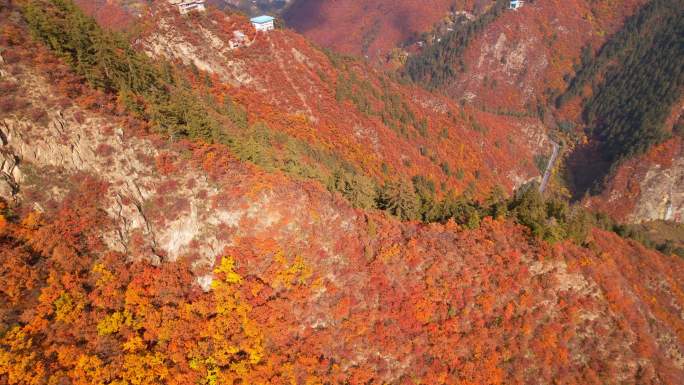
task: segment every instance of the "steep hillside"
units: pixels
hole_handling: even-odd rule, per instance
[[[589,141],[587,145],[579,146],[571,172],[571,185],[576,194],[600,191],[606,176],[613,172],[627,159],[645,154],[654,146],[660,144],[675,135],[681,136],[680,121],[684,100],[682,96],[684,89],[684,72],[681,64],[684,59],[684,51],[678,41],[684,30],[682,2],[678,0],[654,0],[645,6],[593,56],[586,52],[575,77],[570,81],[568,90],[556,100],[563,114],[581,107],[582,118]],[[592,162],[592,172],[586,172],[585,167],[581,167],[583,157]]]
[[[541,174],[535,166],[534,155],[551,153],[551,145],[545,137],[545,127],[534,118],[517,118],[461,108],[453,102],[415,87],[401,86],[390,77],[354,59],[320,51],[292,31],[277,31],[267,34],[255,34],[242,16],[213,13],[187,18],[160,3],[147,20],[137,45],[152,56],[166,58],[190,65],[215,76],[213,87],[245,107],[250,123],[264,121],[273,132],[284,132],[317,148],[331,151],[355,169],[354,174],[362,173],[381,183],[397,175],[426,177],[434,183],[438,196],[450,190],[460,193],[470,186],[483,195],[498,183],[508,190]],[[248,33],[249,43],[244,47],[231,51],[228,42],[238,30]]]
[[[611,2],[565,1],[528,2],[519,10],[508,10],[506,1],[485,5],[477,3],[462,4],[454,8],[447,2],[409,12],[412,2],[395,2],[391,5],[377,2],[298,2],[286,14],[294,27],[319,43],[346,52],[383,57],[394,48],[402,47],[406,50],[391,55],[400,62],[409,57],[404,69],[408,76],[431,89],[444,91],[453,99],[514,121],[520,116],[539,116],[546,126],[560,131],[566,146],[564,157],[574,150],[567,163],[569,189],[578,200],[589,190],[601,191],[601,181],[616,170],[622,160],[645,153],[651,146],[667,139],[670,132],[663,120],[678,110],[681,91],[681,55],[675,42],[681,10],[681,0],[640,1]],[[629,193],[613,189],[623,182],[615,181],[605,193],[624,197],[623,210],[629,205],[633,211],[616,217],[621,219],[644,220],[664,217],[664,204],[644,196],[639,202],[626,198]],[[648,180],[652,191],[673,190],[656,182],[668,180],[668,176],[659,172],[650,164],[654,177]],[[396,15],[410,14],[410,18],[402,16],[401,29],[391,27]],[[516,134],[514,124],[499,127]],[[674,196],[679,187],[675,183]]]
[[[683,81],[681,44],[675,43],[681,34],[682,4],[680,0],[659,0],[648,2],[532,2],[515,11],[493,9],[479,18],[456,29],[408,60],[405,70],[412,78],[432,88],[445,90],[449,95],[485,109],[506,113],[525,111],[543,116],[548,125],[556,128],[570,145],[566,166],[568,187],[578,200],[588,192],[610,196],[610,204],[597,204],[608,199],[596,198],[588,206],[604,208],[621,220],[640,221],[667,217],[681,222],[677,200],[667,198],[680,195],[681,188],[675,176],[674,185],[668,182],[679,172],[649,161],[658,157],[642,155],[671,137],[681,112]],[[668,164],[678,164],[680,156],[676,151],[669,156],[659,156]],[[637,157],[622,168],[619,163],[632,157]],[[644,194],[635,194],[635,186],[640,184]],[[628,178],[631,189],[622,191]],[[638,165],[642,171],[634,173],[632,165]],[[617,178],[603,184],[606,177]],[[679,147],[671,142],[668,148]],[[614,209],[621,205],[620,214]],[[663,153],[658,148],[652,153]]]
[[[656,383],[673,384],[684,375],[684,323],[682,319],[684,263],[598,230],[592,231],[585,248],[566,242],[552,246],[531,238],[526,230],[507,221],[487,219],[478,229],[466,230],[452,223],[419,225],[356,210],[315,183],[298,181],[239,162],[225,145],[173,140],[149,133],[147,124],[106,104],[115,103],[89,87],[43,48],[28,40],[25,28],[7,25],[15,16],[0,19],[2,54],[0,69],[5,95],[0,113],[5,201],[0,208],[0,269],[4,282],[0,291],[0,381],[10,384],[99,383],[176,384],[201,383],[488,383],[575,383],[579,384]]]
[[[615,2],[563,1],[544,1],[527,3],[518,10],[505,10],[506,2],[502,2],[503,10],[498,11],[487,23],[484,29],[467,39],[462,39],[468,28],[456,29],[414,58],[406,65],[415,80],[426,82],[447,92],[453,97],[491,108],[519,111],[527,109],[535,110],[538,103],[545,104],[546,98],[565,89],[564,77],[573,73],[573,65],[578,63],[583,48],[589,45],[597,47],[609,36],[621,27],[624,19],[633,13],[644,2],[628,0]]]
[[[654,147],[645,155],[627,161],[619,167],[613,176],[609,180],[603,192],[586,200],[586,206],[608,213],[618,220],[630,222],[640,222],[654,220],[668,220],[678,222],[684,222],[684,145],[681,138],[676,138]]]

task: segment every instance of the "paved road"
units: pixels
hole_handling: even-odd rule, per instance
[[[543,193],[546,188],[552,172],[554,166],[557,158],[559,154],[560,145],[552,140],[553,148],[553,152],[549,160],[545,171],[543,177],[542,182],[538,190]]]

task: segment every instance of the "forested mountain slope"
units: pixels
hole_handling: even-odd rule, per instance
[[[315,181],[303,181],[240,161],[229,144],[212,143],[212,136],[182,134],[207,129],[207,121],[181,121],[172,101],[147,88],[136,102],[89,83],[110,79],[90,70],[81,76],[37,40],[33,40],[21,15],[14,10],[3,9],[0,20],[2,102],[0,106],[3,202],[0,208],[0,304],[0,382],[11,384],[100,383],[142,384],[237,383],[398,383],[578,383],[676,383],[684,374],[684,323],[682,319],[684,264],[681,259],[656,253],[608,232],[592,229],[581,247],[568,241],[551,245],[532,237],[525,228],[503,219],[488,219],[470,231],[451,222],[427,225],[400,221],[377,212],[357,210]],[[170,78],[158,84],[161,89],[185,92],[189,102],[199,89],[184,84],[175,67],[167,67]],[[209,109],[209,115],[221,123],[216,132],[229,131],[231,125]],[[144,58],[132,55],[128,64],[147,69]],[[136,84],[117,78],[109,87]],[[177,109],[192,113],[192,105]]]
[[[643,2],[533,2],[516,11],[506,9],[507,3],[468,3],[453,7],[444,4],[410,11],[411,2],[388,5],[336,2],[296,2],[284,18],[299,17],[317,23],[307,35],[316,40],[330,36],[354,40],[357,32],[341,32],[363,30],[364,19],[382,26],[372,42],[380,54],[402,45],[407,50],[395,58],[401,59],[411,52],[405,69],[414,80],[467,105],[463,108],[448,100],[411,87],[399,86],[392,78],[356,60],[329,53],[325,55],[291,31],[280,31],[243,49],[232,51],[226,48],[234,30],[252,30],[240,16],[234,15],[219,22],[222,16],[213,12],[209,17],[181,18],[161,2],[141,13],[147,25],[138,41],[149,54],[178,60],[217,75],[222,82],[232,84],[228,93],[251,114],[257,110],[271,132],[284,132],[301,141],[287,145],[289,153],[315,153],[328,159],[323,169],[310,170],[310,156],[281,155],[269,165],[283,169],[286,162],[290,171],[320,180],[332,189],[341,185],[364,192],[346,192],[369,207],[372,187],[382,186],[397,174],[427,180],[436,197],[489,190],[497,183],[509,190],[540,174],[553,147],[544,133],[559,130],[555,140],[565,143],[559,165],[568,157],[566,167],[557,167],[577,200],[591,187],[601,192],[600,182],[622,158],[648,150],[649,143],[660,142],[671,131],[662,124],[663,115],[677,116],[677,103],[671,98],[679,93],[675,78],[668,97],[655,96],[657,102],[631,97],[624,98],[658,108],[657,118],[643,116],[631,119],[618,104],[605,102],[614,91],[606,90],[591,98],[590,86],[599,91],[608,67],[632,51],[632,63],[640,63],[639,52],[656,52],[672,60],[655,60],[677,66],[676,54],[665,49],[648,49],[656,28],[665,28],[665,20],[676,20],[677,12],[662,12],[666,8],[678,9],[679,0],[659,0],[642,7]],[[677,198],[657,202],[654,194],[644,196],[615,191],[611,196],[622,195],[633,212],[618,217],[637,221],[666,217],[667,206]],[[395,14],[407,14],[403,24],[410,31],[390,40],[393,29],[383,25]],[[261,158],[264,134],[250,133],[252,143],[260,148],[246,150],[249,158]],[[654,181],[670,179],[662,171],[646,190],[665,192],[670,184],[659,185]],[[633,122],[629,135],[616,135],[621,122]],[[117,2],[125,9],[138,9],[143,5],[132,2]],[[612,71],[617,85],[624,66],[618,64]],[[642,41],[640,50],[633,50],[622,42]],[[331,41],[325,45],[359,54],[357,49],[346,49]],[[684,208],[674,203],[674,220]],[[677,183],[667,194],[678,197]],[[586,134],[590,137],[588,145],[580,145]],[[561,187],[563,180],[553,177],[554,184]],[[648,81],[656,90],[661,88],[658,82]],[[428,42],[422,51],[417,41]],[[287,110],[288,116],[272,112]],[[662,20],[658,12],[671,16]],[[667,162],[678,165],[674,157]],[[612,129],[603,126],[610,120]]]
[[[264,142],[259,129],[268,131],[273,138],[278,133],[285,133],[313,148],[304,151],[338,158],[337,164],[329,163],[324,170],[301,170],[302,175],[323,174],[320,179],[330,185],[333,172],[340,171],[352,178],[364,177],[379,185],[400,175],[406,178],[422,177],[429,180],[438,196],[453,191],[458,195],[469,188],[485,194],[497,183],[507,190],[539,175],[533,155],[552,151],[543,126],[535,119],[501,116],[472,109],[461,109],[456,103],[413,86],[400,85],[390,77],[355,59],[318,50],[300,36],[288,30],[255,35],[242,16],[214,13],[186,19],[162,4],[152,10],[136,44],[150,55],[178,61],[212,74],[211,87],[228,95],[246,110],[250,126],[246,132],[257,146],[278,147]],[[238,29],[249,33],[249,46],[234,50],[228,50],[228,41]],[[300,163],[315,163],[308,154]],[[524,135],[509,135],[520,131]]]
[[[567,184],[576,199],[582,199],[587,192],[598,194],[605,190],[605,204],[597,204],[604,198],[593,199],[589,206],[606,208],[620,220],[641,221],[655,219],[681,220],[683,185],[678,176],[681,172],[679,151],[661,150],[679,148],[678,141],[664,143],[669,137],[681,135],[682,81],[682,63],[684,59],[680,43],[683,3],[679,0],[659,0],[647,2],[532,2],[515,11],[505,9],[505,2],[471,23],[464,24],[418,54],[409,58],[405,69],[409,76],[431,88],[444,90],[452,96],[489,110],[504,112],[525,110],[544,116],[549,127],[555,127],[568,145],[566,168]],[[618,170],[621,162],[632,157],[631,165],[640,164],[641,171],[635,172],[629,164]],[[630,191],[622,190],[629,178]]]
[[[375,46],[371,56],[392,51],[389,47],[406,49],[398,58],[408,57],[405,67],[406,76],[430,89],[447,93],[453,99],[515,120],[512,115],[539,116],[547,127],[558,130],[566,145],[564,156],[572,153],[567,164],[568,185],[578,200],[587,190],[602,180],[620,160],[645,153],[653,143],[662,142],[676,121],[665,125],[664,120],[678,115],[681,63],[678,45],[666,42],[677,37],[676,24],[681,18],[682,3],[678,0],[608,2],[560,1],[529,2],[517,10],[508,10],[506,0],[493,4],[466,3],[452,8],[446,3],[428,7],[429,11],[413,11],[404,26],[422,22],[421,27],[414,26],[411,38],[382,39],[394,33],[392,28],[378,28],[372,40],[368,38],[373,23],[382,26],[391,21],[394,14],[408,11],[410,4],[399,3],[389,6],[373,3],[318,2],[314,5],[300,3],[289,10],[290,18],[301,17],[302,23],[293,25],[321,44],[357,54],[365,54],[369,46]],[[627,216],[638,221],[664,216],[665,202],[656,202],[647,194],[640,198],[627,198],[629,194],[622,194],[633,211]],[[664,192],[668,184],[655,186],[653,181],[670,178],[663,174],[650,181],[652,190]],[[655,75],[659,80],[646,80],[638,73]],[[631,100],[632,108],[609,95],[620,95],[621,101]],[[635,82],[651,86],[653,92],[635,86]],[[655,65],[647,63],[656,63],[664,68],[649,72]],[[587,146],[581,145],[585,135],[590,139]],[[367,45],[359,44],[360,36],[365,36]],[[632,95],[619,87],[627,87],[633,91]],[[675,204],[674,211],[679,212],[682,208]],[[574,144],[580,144],[578,151],[574,151]],[[422,40],[421,48],[414,43]],[[678,164],[673,157],[668,162]],[[673,195],[679,195],[676,186]]]
[[[564,77],[573,75],[573,65],[579,63],[582,49],[588,45],[599,46],[609,36],[620,28],[625,18],[633,14],[644,1],[629,0],[625,1],[536,1],[526,3],[522,8],[515,10],[506,9],[509,2],[501,1],[481,17],[449,33],[442,39],[411,58],[407,64],[407,70],[413,79],[444,90],[455,98],[462,98],[486,107],[513,110],[535,109],[538,103],[544,105],[549,95],[561,93],[565,88]]]
[[[629,158],[646,154],[655,145],[661,144],[670,138],[683,135],[681,127],[681,111],[684,106],[682,97],[684,89],[684,50],[681,43],[681,37],[684,32],[684,2],[677,0],[653,0],[642,8],[593,56],[587,49],[575,77],[569,82],[568,90],[557,99],[557,105],[562,108],[561,113],[582,110],[582,120],[590,143],[578,149],[577,161],[571,171],[573,188],[581,194],[588,190],[600,191],[606,174],[617,169],[622,162]],[[584,172],[580,156],[593,162],[593,172]],[[677,193],[684,193],[683,187],[678,186]],[[677,147],[676,141],[672,146]]]

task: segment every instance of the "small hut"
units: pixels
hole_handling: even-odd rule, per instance
[[[270,31],[275,29],[275,18],[271,16],[265,15],[255,17],[250,19],[252,24],[257,31],[257,32],[261,31],[265,32]]]

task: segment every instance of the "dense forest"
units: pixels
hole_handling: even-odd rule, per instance
[[[251,162],[270,170],[280,170],[302,177],[316,179],[334,191],[340,191],[346,195],[360,195],[359,191],[349,192],[349,186],[360,189],[366,201],[374,196],[373,182],[367,179],[351,165],[329,150],[320,148],[281,132],[275,132],[263,121],[249,121],[245,108],[225,93],[216,95],[222,88],[214,79],[194,68],[177,67],[166,61],[153,61],[144,54],[134,51],[124,35],[111,31],[105,31],[91,18],[87,16],[70,0],[29,0],[22,11],[33,34],[64,60],[92,87],[114,97],[127,113],[148,123],[153,130],[175,139],[189,138],[209,143],[221,143],[229,146],[240,159]],[[305,159],[315,159],[314,164]]]
[[[610,384],[618,375],[639,381],[673,380],[680,372],[666,358],[665,347],[658,344],[658,334],[677,329],[682,321],[671,308],[682,302],[670,262],[607,233],[595,232],[592,251],[567,244],[555,248],[533,244],[517,229],[489,219],[478,230],[454,230],[454,224],[430,226],[408,231],[411,238],[397,242],[382,222],[368,227],[378,240],[379,251],[351,259],[353,277],[325,271],[326,263],[299,256],[295,257],[265,241],[236,246],[217,259],[210,291],[200,290],[188,259],[157,265],[106,249],[98,232],[105,225],[99,201],[107,186],[91,178],[80,178],[80,187],[66,198],[51,217],[36,213],[17,217],[5,202],[0,201],[0,271],[4,279],[0,294],[0,379],[9,384],[115,384],[119,385],[192,384],[388,383],[380,379],[397,377],[397,384],[420,377],[427,383],[503,384],[562,378],[569,384]],[[398,372],[384,361],[357,354],[368,349],[411,363]],[[602,289],[588,294],[563,283],[568,279],[597,281]],[[648,369],[625,372],[623,365],[635,360]],[[643,285],[643,277],[657,277],[659,285]],[[337,285],[324,281],[334,273],[343,280]],[[577,315],[590,310],[602,316],[586,319]],[[255,273],[248,261],[257,261],[264,269]],[[322,319],[329,324],[310,326],[314,319]],[[572,364],[576,355],[586,361],[581,365]]]
[[[174,137],[193,137],[208,141],[219,141],[221,134],[220,124],[216,121],[193,93],[189,84],[183,82],[168,62],[157,66],[145,55],[134,51],[122,35],[101,29],[93,19],[87,16],[70,0],[60,0],[48,1],[27,1],[23,9],[26,20],[35,36],[66,61],[89,85],[106,93],[115,95],[130,113],[151,123],[157,130],[165,132]]]
[[[327,151],[270,128],[221,86],[220,81],[193,66],[149,58],[130,45],[128,37],[103,30],[68,0],[26,0],[6,6],[0,1],[0,144],[3,178],[7,167],[20,166],[21,194],[0,200],[0,379],[1,385],[438,384],[675,384],[684,372],[684,320],[683,259],[661,254],[618,236],[639,237],[635,229],[621,226],[528,182],[509,197],[500,187],[480,199],[474,183],[462,193],[445,192],[430,175],[396,175],[381,184]],[[332,97],[397,129],[389,134],[416,136],[437,133],[388,87],[372,85],[343,71]],[[442,162],[441,172],[458,175],[459,171]]]
[[[406,63],[405,68],[406,75],[414,81],[422,84],[431,89],[438,88],[451,80],[461,72],[465,71],[464,65],[461,58],[469,43],[493,21],[508,7],[509,1],[505,0],[498,0],[491,8],[474,21],[456,25],[453,31],[449,32],[439,40],[427,47],[418,54],[410,57]]]
[[[400,178],[380,185],[328,152],[317,150],[306,143],[272,131],[264,122],[249,122],[243,107],[228,98],[222,105],[203,88],[185,80],[184,76],[197,76],[201,83],[210,82],[193,68],[186,73],[169,63],[154,63],[147,57],[134,51],[123,36],[103,30],[68,0],[32,0],[27,3],[24,12],[27,22],[35,36],[66,61],[91,86],[113,96],[132,115],[149,123],[153,130],[164,133],[172,139],[190,138],[208,143],[222,143],[228,145],[242,159],[269,169],[279,169],[294,175],[320,180],[330,191],[338,192],[356,207],[383,210],[404,220],[416,220],[426,222],[444,222],[452,220],[469,228],[476,228],[485,217],[508,218],[530,228],[535,236],[548,241],[570,239],[582,243],[590,226],[597,226],[616,231],[617,226],[570,204],[563,198],[541,196],[535,185],[527,185],[510,198],[500,189],[495,189],[485,201],[475,199],[472,188],[459,195],[451,191],[438,199],[435,183],[428,177],[417,175],[408,180]],[[380,117],[401,134],[406,135],[408,127],[421,133],[424,122],[417,120],[408,107],[386,87],[380,90],[354,76],[352,71],[338,80],[337,99],[351,101],[364,113]],[[328,176],[316,169],[296,160],[303,155],[313,158],[324,167],[335,171]],[[372,95],[383,102],[381,110],[374,110],[367,100]],[[279,158],[274,149],[284,144],[291,159]],[[339,68],[345,68],[344,58],[328,53]],[[640,233],[632,237],[648,242]]]
[[[673,105],[680,97],[684,83],[684,45],[681,40],[684,35],[684,3],[680,0],[654,0],[646,5],[635,15],[627,20],[623,28],[605,43],[594,58],[591,47],[586,47],[582,55],[582,62],[566,93],[557,99],[557,105],[562,106],[571,98],[579,95],[587,83],[592,82],[593,92],[584,102],[584,119],[589,128],[589,136],[599,142],[598,151],[606,161],[613,165],[625,159],[645,152],[653,145],[666,139],[670,134],[663,125]]]

